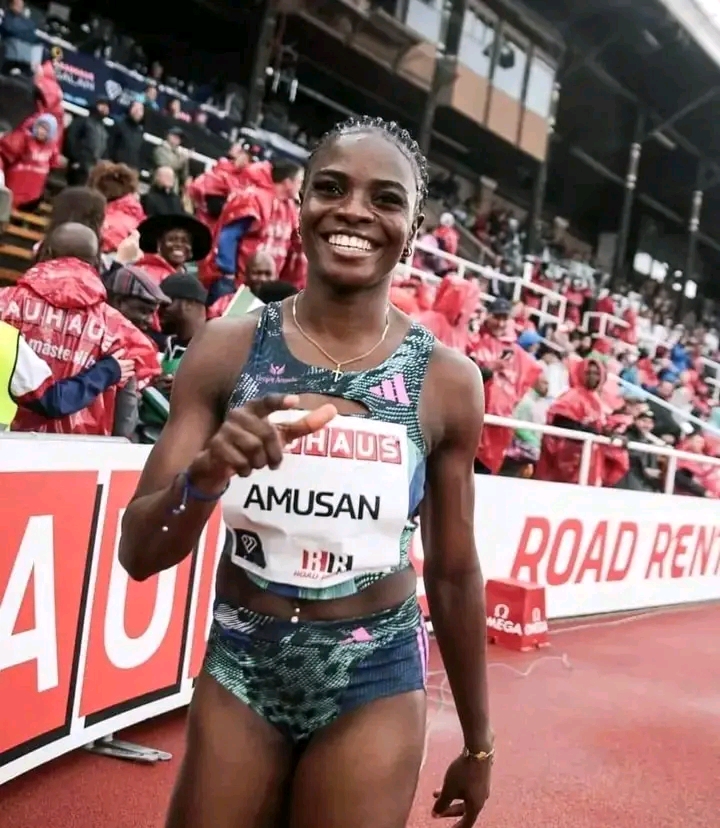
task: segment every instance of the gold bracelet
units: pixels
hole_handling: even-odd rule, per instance
[[[494,760],[495,753],[495,749],[494,745],[489,751],[481,751],[477,753],[473,753],[465,746],[462,754],[463,758],[472,760],[480,763]]]

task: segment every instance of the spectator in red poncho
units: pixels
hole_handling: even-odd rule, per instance
[[[211,169],[195,178],[187,187],[187,193],[194,205],[196,217],[213,231],[228,197],[234,192],[252,183],[252,176],[249,172],[254,157],[253,152],[254,148],[247,142],[238,142],[231,147],[226,157],[219,159]]]
[[[28,211],[34,210],[43,196],[47,179],[51,170],[64,165],[58,150],[58,130],[57,121],[53,115],[46,113],[28,119],[15,129],[0,138],[0,170],[4,175],[4,184],[13,193],[13,206]]]
[[[99,247],[97,238],[91,229],[79,224],[64,224],[54,230],[46,247],[47,259],[30,268],[14,286],[0,291],[0,318],[19,329],[30,345],[49,365],[56,380],[74,376],[80,371],[102,362],[108,366],[105,377],[98,378],[97,394],[89,405],[76,413],[57,419],[48,419],[30,411],[19,411],[13,425],[16,430],[69,434],[113,435],[116,397],[118,393],[117,370],[105,358],[124,350],[126,358],[134,358],[128,348],[132,326],[122,315],[108,305],[105,289],[98,275]]]
[[[150,384],[154,384],[160,378],[161,370],[158,349],[153,337],[153,325],[159,309],[171,302],[152,278],[136,267],[129,265],[108,271],[101,277],[107,291],[109,304],[120,312],[132,324],[134,331],[128,331],[128,349],[136,361],[137,390],[142,391]]]
[[[582,321],[582,309],[584,304],[590,293],[589,289],[583,279],[579,278],[572,278],[563,292],[567,300],[566,319],[575,326],[579,326]]]
[[[65,113],[63,105],[63,93],[55,72],[55,60],[47,60],[40,65],[35,73],[34,82],[36,93],[36,108],[39,113],[46,113],[51,115],[55,118],[57,125],[57,138],[58,146],[62,146],[64,133],[64,121]]]
[[[637,346],[639,340],[638,329],[638,314],[629,304],[623,312],[621,317],[626,324],[624,327],[619,327],[617,334],[622,341],[633,346]]]
[[[487,316],[469,349],[470,356],[480,367],[485,385],[486,413],[511,418],[516,405],[535,384],[542,372],[542,366],[513,341],[509,341],[506,336],[512,305],[508,300],[499,297],[489,306]],[[482,473],[499,474],[514,433],[508,428],[486,424],[477,454],[476,469]]]
[[[597,301],[595,303],[594,312],[611,316],[615,316],[616,312],[615,302],[608,289],[603,289],[599,292]],[[603,320],[603,317],[591,318],[589,328],[591,332],[606,335],[613,332],[613,324],[608,320]]]
[[[439,284],[432,309],[418,314],[418,321],[431,331],[440,342],[465,354],[469,344],[469,321],[474,316],[479,300],[480,292],[476,282],[449,276]]]
[[[676,477],[676,493],[716,498],[720,498],[720,466],[704,463],[699,459],[695,461],[684,459],[678,461],[677,466],[678,472],[682,472],[681,478]],[[700,431],[696,432],[680,441],[678,446],[679,450],[707,457],[711,455],[707,441]],[[693,485],[688,485],[688,481]]]
[[[280,279],[300,287],[304,284],[306,263],[302,250],[299,232],[299,215],[297,202],[303,179],[303,168],[291,161],[279,160],[273,163],[265,162],[252,165],[252,184],[236,192],[227,200],[215,230],[211,256],[201,264],[200,276],[209,289],[211,303],[226,293],[234,292],[235,286],[243,283],[248,260],[256,251],[263,250],[272,256]]]
[[[600,394],[606,375],[605,366],[596,358],[592,357],[573,364],[570,374],[571,388],[559,397],[548,410],[548,424],[556,427],[594,434],[603,434],[607,429],[608,425]],[[578,483],[583,450],[583,442],[562,437],[544,435],[535,477],[540,480],[569,483]],[[629,467],[629,460],[624,449],[617,452],[611,446],[609,452],[604,452],[602,447],[596,445],[592,448],[588,480],[589,485],[614,485],[626,474]]]
[[[441,215],[439,222],[439,226],[434,230],[434,235],[438,240],[443,251],[451,255],[457,255],[460,236],[459,232],[455,227],[455,219],[452,213],[446,212]]]
[[[159,284],[165,278],[177,272],[184,271],[189,263],[197,262],[203,259],[209,254],[212,244],[212,237],[206,226],[192,216],[185,214],[176,215],[159,215],[146,219],[139,225],[140,245],[144,255],[133,264],[144,271]]]
[[[106,199],[105,217],[101,233],[102,253],[110,253],[116,251],[121,242],[127,238],[135,230],[146,217],[139,200],[138,191],[139,181],[137,172],[124,164],[102,161],[91,170],[88,182],[88,186],[99,191]]]
[[[405,278],[394,282],[390,290],[390,302],[400,310],[415,319],[419,319],[422,313],[431,309],[434,301],[435,291],[432,285],[417,275],[411,274]]]

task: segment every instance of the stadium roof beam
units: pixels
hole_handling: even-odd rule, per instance
[[[590,60],[595,60],[611,45],[620,39],[620,32],[616,32],[606,38],[599,44],[588,52],[580,55],[577,59],[573,60],[567,68],[560,73],[560,81],[563,82],[583,68],[588,65]]]
[[[654,127],[652,131],[647,135],[649,136],[662,132],[680,121],[685,117],[714,99],[720,94],[720,86],[715,86],[708,90],[693,101],[690,102],[660,124]]]
[[[644,110],[652,122],[662,125],[667,119],[644,104],[639,97],[616,79],[593,59],[589,59],[586,64],[587,68],[594,74],[596,78],[640,109]],[[697,147],[688,139],[677,131],[674,127],[670,126],[664,130],[669,138],[692,156],[705,159],[709,166],[720,174],[720,164],[715,160],[710,158]],[[654,127],[652,132],[656,132],[658,128]]]
[[[571,146],[570,153],[606,179],[612,181],[622,187],[626,186],[624,178],[610,169],[604,164],[593,157],[579,147]],[[686,225],[686,219],[647,194],[637,193],[637,199],[644,204],[679,225]],[[698,231],[697,239],[720,253],[720,243],[706,234]],[[720,176],[716,182],[720,184]]]

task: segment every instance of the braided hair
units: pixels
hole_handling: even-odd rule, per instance
[[[324,134],[314,148],[310,156],[308,167],[312,164],[319,151],[336,139],[346,135],[366,133],[377,133],[395,145],[409,161],[415,174],[417,190],[417,200],[415,208],[416,216],[421,212],[427,198],[429,178],[427,161],[418,144],[407,130],[403,128],[395,121],[387,121],[379,117],[363,116],[352,117],[343,122],[336,124],[331,130]]]

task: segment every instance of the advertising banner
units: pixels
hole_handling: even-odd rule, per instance
[[[0,784],[59,755],[122,728],[188,703],[194,678],[198,675],[210,626],[215,571],[222,541],[219,510],[214,513],[195,553],[178,566],[142,583],[132,582],[118,563],[117,552],[122,517],[150,448],[119,443],[83,443],[83,452],[71,438],[55,441],[3,440],[0,458],[0,524],[3,528],[0,550],[0,705],[7,714],[0,729]]]
[[[226,533],[216,509],[193,555],[176,567],[140,583],[131,581],[118,563],[117,552],[122,518],[150,448],[117,442],[83,442],[81,452],[73,438],[38,440],[30,438],[0,440],[0,527],[0,710],[5,711],[0,729],[0,784],[62,754],[128,726],[187,704],[201,666],[211,621],[215,571]],[[559,618],[720,599],[720,522],[715,501],[481,476],[476,479],[475,542],[486,578],[537,582],[546,587],[547,617]],[[425,555],[417,532],[411,559],[421,575]],[[417,592],[427,614],[424,589],[420,579]]]

